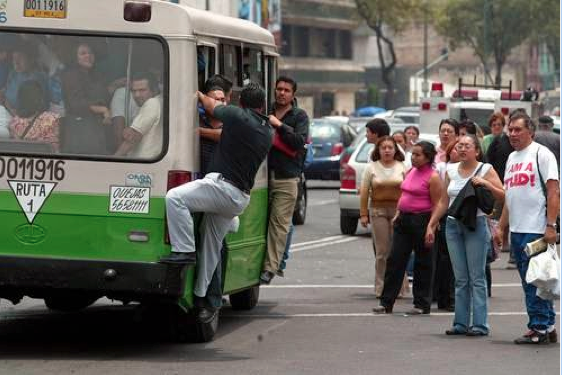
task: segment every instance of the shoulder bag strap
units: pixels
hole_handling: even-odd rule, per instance
[[[24,139],[34,125],[39,114],[38,114],[36,115],[35,115],[23,132],[20,137],[20,140],[24,140]]]
[[[546,184],[544,180],[540,171],[539,160],[539,155],[540,145],[537,149],[536,158],[536,166],[539,177],[540,184],[544,195],[545,195],[545,199],[547,199],[547,189]]]

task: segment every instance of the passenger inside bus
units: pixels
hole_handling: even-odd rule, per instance
[[[72,66],[62,74],[62,85],[66,114],[61,131],[62,151],[70,153],[108,154],[104,125],[111,125],[111,115],[108,106],[108,93],[103,83],[103,77],[94,69],[95,61],[95,54],[91,46],[83,40],[76,47]]]
[[[38,81],[31,80],[23,83],[18,91],[16,114],[11,121],[9,126],[9,130],[12,137],[17,140],[42,142],[49,143],[52,147],[53,152],[58,152],[59,148],[59,115],[48,110],[48,104],[45,99],[45,94],[42,86]]]
[[[21,85],[25,82],[31,80],[37,81],[41,86],[45,95],[45,99],[49,101],[47,75],[39,67],[37,57],[37,51],[31,42],[21,40],[12,47],[12,69],[8,76],[5,89],[3,95],[0,95],[0,100],[9,112],[13,114],[18,105],[17,101],[18,91]]]
[[[160,93],[159,83],[155,75],[149,72],[141,72],[134,75],[131,84],[131,92],[136,103],[140,108],[138,114],[134,119],[130,127],[125,127],[123,134],[123,141],[115,153],[116,156],[124,156],[129,155],[133,157],[143,157],[152,158],[158,155],[162,149],[162,97]]]

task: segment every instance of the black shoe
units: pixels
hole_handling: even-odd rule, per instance
[[[557,343],[558,341],[558,337],[556,329],[554,329],[554,330],[548,333],[548,338],[550,343]]]
[[[520,337],[514,340],[515,345],[516,344],[548,344],[549,340],[548,334],[546,333],[542,333],[532,330],[531,330],[527,332],[527,333]]]
[[[483,336],[488,336],[488,333],[486,332],[481,331],[477,330],[470,329],[466,332],[466,336],[474,337]]]
[[[267,271],[263,271],[260,276],[260,284],[266,284],[266,285],[270,284],[271,281],[275,275],[273,272]]]
[[[214,320],[218,313],[219,309],[200,308],[197,315],[197,320],[201,323],[208,324],[212,322]]]
[[[184,252],[171,252],[170,255],[160,258],[159,263],[176,264],[196,264],[196,252],[190,252],[188,253]]]
[[[440,310],[444,310],[450,312],[454,312],[455,307],[453,306],[455,305],[438,305],[438,309]]]
[[[446,336],[447,335],[466,335],[467,333],[467,331],[462,331],[455,328],[452,328],[445,331]]]
[[[372,309],[373,312],[377,314],[392,314],[393,310],[393,307],[391,306],[384,306],[380,305],[382,306],[378,306]]]

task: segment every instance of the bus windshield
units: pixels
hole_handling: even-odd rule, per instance
[[[0,153],[18,154],[95,159],[119,158],[155,160],[162,154],[165,147],[164,85],[165,69],[165,49],[161,41],[155,38],[140,37],[95,36],[25,33],[0,31]]]

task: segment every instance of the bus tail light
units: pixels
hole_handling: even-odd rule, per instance
[[[438,110],[441,111],[446,111],[447,109],[447,104],[445,103],[438,103]]]
[[[151,19],[151,3],[147,1],[141,1],[127,0],[124,4],[124,20],[131,22],[136,22],[140,23],[145,22],[149,22]]]
[[[343,144],[341,143],[337,143],[333,145],[331,151],[331,156],[337,156],[341,154],[344,150]]]
[[[430,108],[431,106],[429,102],[422,102],[421,107],[422,110],[430,110]]]
[[[168,172],[167,187],[167,191],[191,181],[192,179],[192,172],[180,170],[170,170]],[[169,234],[167,224],[167,219],[165,225],[165,233],[164,240],[166,244],[170,244]]]
[[[356,171],[347,163],[345,163],[345,165],[342,170],[340,178],[340,185],[341,189],[356,189]]]

